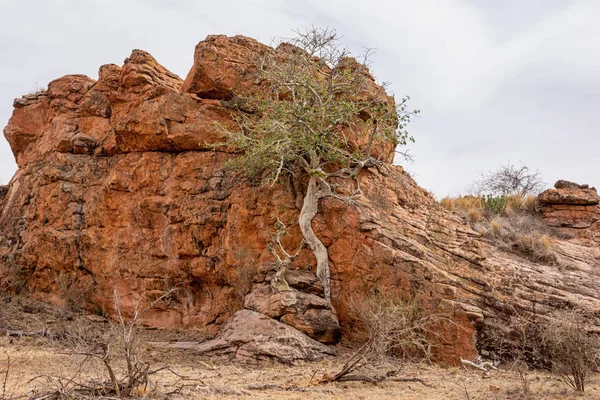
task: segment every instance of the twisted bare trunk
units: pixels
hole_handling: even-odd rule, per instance
[[[315,256],[317,262],[316,275],[323,285],[325,298],[331,304],[330,281],[330,272],[328,262],[328,253],[327,249],[315,234],[312,228],[312,219],[316,216],[318,209],[318,203],[320,198],[318,190],[319,190],[318,184],[319,180],[318,176],[312,175],[309,181],[306,193],[304,197],[304,202],[300,213],[299,220],[300,228],[305,240],[308,244]]]

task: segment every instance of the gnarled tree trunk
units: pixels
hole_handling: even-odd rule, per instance
[[[304,202],[300,213],[299,220],[300,228],[305,240],[308,244],[316,258],[317,265],[316,274],[323,286],[326,300],[331,304],[330,281],[330,272],[328,262],[328,253],[327,249],[314,232],[312,228],[312,219],[316,216],[318,209],[318,203],[320,198],[318,185],[319,177],[313,174],[309,181],[306,193],[304,197]]]

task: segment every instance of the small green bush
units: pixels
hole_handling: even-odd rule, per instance
[[[481,205],[484,210],[492,213],[498,215],[503,214],[505,211],[508,203],[508,199],[504,195],[497,197],[490,195],[485,195],[481,197]]]

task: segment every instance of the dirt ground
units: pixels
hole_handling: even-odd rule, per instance
[[[151,375],[149,385],[140,387],[136,394],[149,399],[237,399],[242,398],[265,399],[428,399],[436,400],[563,399],[600,399],[600,382],[598,374],[591,376],[584,395],[576,393],[556,377],[543,372],[530,372],[525,376],[530,388],[530,396],[525,395],[519,374],[505,366],[502,370],[488,373],[463,367],[445,368],[424,363],[403,365],[398,376],[419,378],[432,387],[425,386],[418,382],[385,382],[377,384],[355,382],[320,384],[319,380],[325,375],[337,372],[352,353],[350,349],[339,348],[339,356],[319,362],[293,366],[270,364],[258,366],[240,365],[214,360],[184,351],[155,348],[148,345],[150,341],[195,340],[202,338],[202,332],[139,329],[141,357],[150,364],[150,370],[163,369]],[[106,371],[100,361],[81,355],[72,342],[62,340],[62,334],[55,337],[10,337],[4,334],[0,338],[0,400],[13,399],[44,399],[44,395],[61,390],[66,393],[78,386],[108,381]],[[0,328],[1,332],[19,330],[57,332],[101,332],[111,325],[100,317],[83,317],[60,311],[23,299],[0,303]],[[112,361],[119,374],[125,366],[116,355]],[[399,367],[398,365],[378,366],[382,372]]]

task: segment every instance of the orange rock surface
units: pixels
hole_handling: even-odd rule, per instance
[[[582,232],[584,236],[593,231],[600,232],[600,197],[595,188],[591,188],[586,185],[579,185],[571,182],[559,181],[555,184],[555,188],[546,190],[538,196],[542,216],[547,224],[551,226],[565,228],[577,234]]]
[[[240,308],[263,264],[273,261],[267,246],[278,216],[290,228],[282,243],[294,250],[302,239],[296,222],[302,199],[302,181],[292,190],[285,184],[267,188],[250,186],[223,169],[224,162],[235,155],[211,146],[224,140],[214,124],[232,125],[230,101],[239,95],[259,93],[262,87],[251,78],[251,59],[257,52],[277,51],[246,37],[210,36],[196,47],[195,62],[185,81],[165,69],[148,53],[135,49],[123,66],[103,65],[97,81],[82,75],[69,75],[49,83],[48,90],[15,100],[13,115],[4,131],[19,166],[7,193],[0,197],[0,286],[31,292],[34,296],[60,305],[73,301],[91,311],[111,313],[113,292],[118,292],[124,313],[131,312],[140,300],[144,305],[171,289],[176,290],[145,313],[145,323],[153,326],[194,327],[215,333]],[[364,194],[355,208],[332,198],[323,199],[313,227],[328,249],[332,273],[332,296],[344,337],[352,337],[358,325],[350,307],[375,291],[395,292],[406,297],[414,297],[450,314],[452,321],[437,326],[442,341],[434,350],[438,359],[453,363],[486,348],[485,331],[515,309],[549,311],[559,305],[584,306],[600,312],[599,248],[577,243],[564,243],[564,255],[576,260],[574,269],[566,272],[495,250],[461,220],[441,207],[430,194],[418,186],[402,168],[390,165],[388,171],[364,170],[359,177]],[[293,267],[309,271],[315,260],[307,248],[295,262]],[[364,96],[386,94],[371,78]],[[300,327],[308,320],[287,317]],[[379,150],[387,153],[394,146],[389,142]]]

